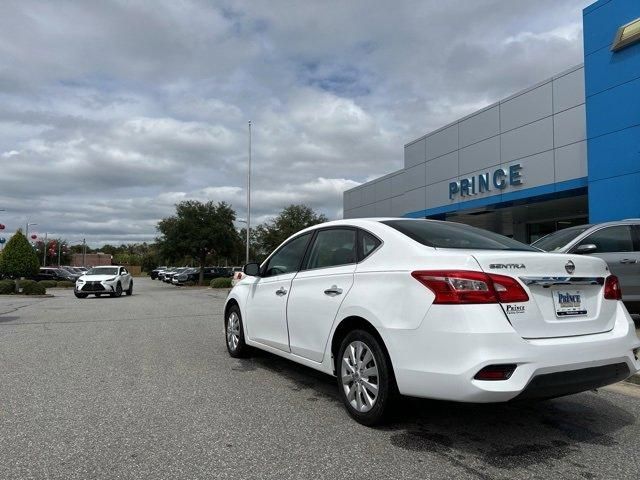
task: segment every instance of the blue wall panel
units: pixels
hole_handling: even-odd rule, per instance
[[[628,128],[590,139],[588,145],[590,157],[607,161],[594,161],[589,165],[588,176],[589,181],[594,181],[612,177],[616,177],[631,172],[637,171],[640,164],[640,125],[632,128]]]
[[[606,48],[599,50],[588,56],[590,75],[585,86],[587,96],[593,95],[621,84],[636,79],[640,74],[640,55],[638,55],[636,48],[632,47],[627,48],[614,53],[610,51],[609,46]]]
[[[599,222],[640,216],[640,44],[635,44],[617,52],[609,51],[618,27],[640,17],[640,0],[600,0],[583,11],[584,35],[588,157],[588,185],[590,222]]]
[[[589,214],[591,222],[598,222],[612,220],[617,220],[631,218],[640,218],[640,199],[638,193],[640,189],[640,171],[636,173],[589,182],[588,192],[589,196]]]
[[[640,77],[631,82],[627,82],[594,95],[587,97],[587,138],[590,140],[598,136],[640,125]]]

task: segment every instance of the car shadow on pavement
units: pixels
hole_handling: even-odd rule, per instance
[[[551,462],[580,451],[583,446],[592,445],[615,447],[618,443],[615,432],[635,423],[635,416],[630,412],[616,405],[600,394],[586,392],[577,395],[539,402],[491,404],[469,404],[408,398],[401,399],[400,408],[396,408],[386,429],[393,433],[389,439],[393,445],[406,450],[433,452],[446,457],[453,462],[465,460],[470,454],[489,467],[504,469],[525,468],[537,464]],[[589,466],[574,464],[579,469],[584,468],[584,478],[590,478]]]
[[[307,400],[315,401],[323,399],[340,402],[337,389],[335,378],[313,369],[300,364],[295,363],[273,354],[260,350],[254,349],[250,358],[244,360],[236,366],[232,368],[237,371],[252,371],[259,368],[271,371],[285,378],[291,382],[290,391],[298,392],[309,389],[312,396]]]
[[[585,446],[615,447],[618,443],[616,432],[636,422],[634,414],[615,404],[600,393],[587,392],[547,401],[492,404],[471,404],[403,397],[397,402],[386,425],[376,429],[388,434],[391,445],[404,450],[435,453],[469,471],[469,475],[485,478],[484,469],[510,470],[516,468],[527,468],[538,464],[549,465],[579,451]],[[291,381],[291,391],[311,391],[310,400],[327,399],[335,402],[334,408],[343,409],[334,378],[309,368],[262,351],[256,351],[250,359],[243,361],[233,369],[244,370],[266,369]],[[583,478],[593,478],[589,466],[573,461],[573,465]],[[469,466],[468,459],[474,459],[479,468]]]

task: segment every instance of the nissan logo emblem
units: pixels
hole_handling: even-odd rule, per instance
[[[565,265],[565,269],[568,274],[573,274],[575,270],[575,265],[572,261],[568,261]]]

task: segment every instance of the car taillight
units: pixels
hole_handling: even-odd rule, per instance
[[[526,292],[516,279],[506,276],[494,274],[488,274],[493,283],[494,288],[498,299],[500,303],[512,303],[525,302],[529,300],[529,298]]]
[[[519,283],[513,278],[500,275],[488,274],[482,272],[472,271],[453,270],[449,271],[415,271],[411,273],[413,277],[432,291],[435,295],[434,304],[472,304],[525,302],[529,299],[527,294]]]
[[[619,282],[618,277],[614,275],[611,275],[606,278],[604,288],[604,298],[612,300],[621,300],[622,298],[621,288]]]

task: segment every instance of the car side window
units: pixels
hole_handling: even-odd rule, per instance
[[[634,225],[632,228],[634,236],[634,249],[636,252],[640,252],[640,225]]]
[[[598,248],[593,253],[625,252],[629,252],[633,251],[633,240],[630,226],[626,225],[620,225],[605,228],[598,230],[581,241],[580,245],[593,244]]]
[[[359,261],[360,261],[368,257],[382,242],[376,237],[368,232],[361,230],[359,234]]]
[[[324,268],[337,266],[351,264],[356,262],[356,229],[342,229],[336,228],[334,229],[322,230],[318,231],[307,261],[306,269]]]
[[[124,275],[128,274],[128,271],[124,268],[122,268],[121,274]]]
[[[269,277],[298,271],[305,253],[308,242],[311,237],[312,233],[307,233],[293,239],[282,247],[270,258],[261,275],[263,277]]]

